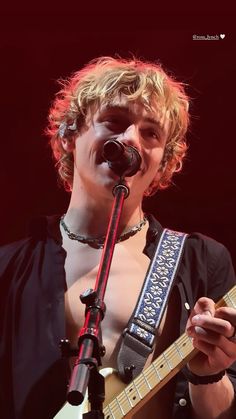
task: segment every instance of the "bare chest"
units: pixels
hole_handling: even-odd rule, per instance
[[[106,349],[106,353],[103,359],[103,366],[115,366],[116,353],[118,341],[132,313],[141,290],[149,263],[149,259],[139,249],[135,250],[131,242],[127,245],[127,241],[126,245],[120,244],[116,245],[105,295],[106,312],[102,324],[102,328],[103,344]],[[67,255],[65,266],[66,273],[67,289],[65,296],[66,330],[72,345],[76,346],[78,333],[84,323],[84,311],[85,307],[81,302],[79,297],[88,288],[94,288],[101,255],[100,251],[89,248],[85,248],[75,260],[73,253]]]

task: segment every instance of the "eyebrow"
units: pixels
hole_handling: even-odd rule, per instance
[[[116,105],[106,104],[101,110],[102,112],[111,111],[119,111],[123,113],[127,114],[127,112],[131,114],[133,113],[127,105]],[[157,126],[160,129],[162,129],[162,126],[158,120],[152,117],[148,116],[144,116],[143,119],[144,122],[150,123]]]
[[[145,117],[142,119],[146,122],[156,125],[161,128],[162,127],[159,121],[154,118],[150,117]]]

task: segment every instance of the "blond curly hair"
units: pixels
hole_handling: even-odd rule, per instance
[[[158,111],[162,115],[168,115],[169,125],[167,141],[162,162],[162,174],[158,182],[154,181],[145,195],[154,194],[158,188],[163,189],[169,186],[173,174],[182,169],[182,163],[187,147],[185,137],[189,122],[189,102],[182,83],[178,82],[164,71],[160,64],[141,60],[136,58],[126,59],[107,57],[100,57],[90,62],[79,71],[74,73],[68,80],[59,81],[62,87],[57,94],[50,110],[46,132],[49,137],[59,175],[67,191],[72,189],[74,164],[72,152],[66,152],[62,146],[62,137],[69,141],[79,134],[80,130],[84,125],[89,110],[96,109],[102,104],[109,103],[121,95],[126,97],[128,101],[139,101],[147,110]]]

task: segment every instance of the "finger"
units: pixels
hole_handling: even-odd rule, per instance
[[[191,319],[196,315],[200,314],[204,314],[212,317],[214,314],[215,310],[215,306],[214,301],[206,297],[202,297],[198,299],[188,319],[186,326],[186,330],[188,330],[191,326]]]
[[[231,365],[232,361],[230,357],[225,356],[225,355],[220,349],[215,347],[215,346],[203,341],[197,339],[193,339],[193,346],[200,351],[199,355],[201,354],[206,356],[207,360],[202,359],[202,363],[204,363],[208,365],[210,371],[215,370],[215,372],[225,369],[230,365]],[[194,358],[193,361],[194,363]]]
[[[200,298],[199,298],[194,307],[194,314],[205,314],[209,315],[214,316],[215,312],[215,305],[214,301],[206,297],[202,297]]]
[[[212,317],[208,315],[203,314],[199,314],[192,317],[191,321],[192,325],[196,326],[200,326],[204,328],[205,329],[213,331],[219,334],[229,338],[230,337],[234,334],[234,329],[235,329],[229,321],[219,318]]]
[[[200,340],[196,338],[194,338],[192,342],[194,347],[199,350],[199,351],[203,353],[208,357],[212,357],[215,353],[215,346],[209,343],[202,340]]]
[[[224,319],[228,321],[235,326],[236,326],[236,309],[235,309],[231,307],[219,307],[215,312],[215,317]]]
[[[223,336],[211,331],[208,331],[199,326],[195,326],[191,331],[188,331],[188,334],[192,337],[195,342],[195,339],[198,344],[200,341],[208,344],[212,346],[212,351],[218,349],[220,349],[225,355],[228,358],[235,360],[235,343],[232,342],[228,339]]]

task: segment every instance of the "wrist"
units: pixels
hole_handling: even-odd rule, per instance
[[[200,376],[190,371],[187,366],[185,366],[182,371],[183,371],[183,373],[189,382],[195,385],[205,385],[215,383],[221,380],[225,374],[226,372],[227,371],[223,370],[216,374],[210,375]]]

